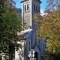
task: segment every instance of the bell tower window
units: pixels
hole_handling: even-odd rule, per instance
[[[37,5],[33,4],[33,11],[37,12],[39,10]]]
[[[28,12],[29,8],[29,4],[25,4],[24,7],[24,11],[27,12]]]
[[[37,5],[36,7],[36,12],[37,10]]]
[[[27,10],[29,10],[29,4],[27,4]]]
[[[35,4],[33,8],[34,8],[35,11]]]
[[[37,11],[37,6],[35,5],[33,5],[33,11]]]
[[[24,9],[26,12],[26,6],[25,4],[25,9]]]

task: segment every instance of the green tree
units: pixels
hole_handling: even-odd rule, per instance
[[[16,42],[16,40],[18,40],[17,32],[21,30],[22,26],[21,21],[21,19],[18,15],[17,17],[16,10],[15,8],[11,8],[11,6],[8,1],[9,0],[0,0],[0,53],[1,51],[6,52],[6,50],[9,48],[7,48],[12,42]]]

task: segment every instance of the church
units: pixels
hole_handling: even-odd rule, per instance
[[[42,38],[38,39],[37,40],[36,31],[37,30],[36,27],[35,22],[33,16],[34,14],[39,13],[40,13],[40,5],[41,1],[39,0],[23,0],[21,1],[22,7],[22,21],[23,27],[24,29],[20,32],[17,33],[19,37],[20,36],[24,36],[22,37],[24,38],[19,41],[17,41],[17,44],[21,44],[22,46],[22,48],[19,47],[18,51],[15,50],[15,60],[44,60],[42,58],[42,54],[45,49],[45,42]]]

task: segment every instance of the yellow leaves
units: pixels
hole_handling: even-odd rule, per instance
[[[43,16],[43,19],[41,21],[42,25],[41,23],[40,30],[40,35],[41,33],[40,37],[41,36],[44,38],[49,37],[47,42],[46,43],[46,48],[47,46],[46,50],[49,52],[54,54],[55,53],[60,53],[60,7],[58,11],[58,9],[54,11],[50,12],[48,10],[48,15],[47,16]]]
[[[56,54],[59,53],[60,47],[60,41],[59,41],[55,39],[56,40],[48,40],[46,43],[46,50],[50,53]]]

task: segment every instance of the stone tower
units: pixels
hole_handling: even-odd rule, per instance
[[[21,1],[22,5],[23,8],[22,9],[22,14],[23,26],[25,22],[26,27],[29,28],[34,28],[35,26],[33,16],[33,14],[38,12],[39,14],[40,12],[40,5],[41,1],[39,0],[23,0]]]

